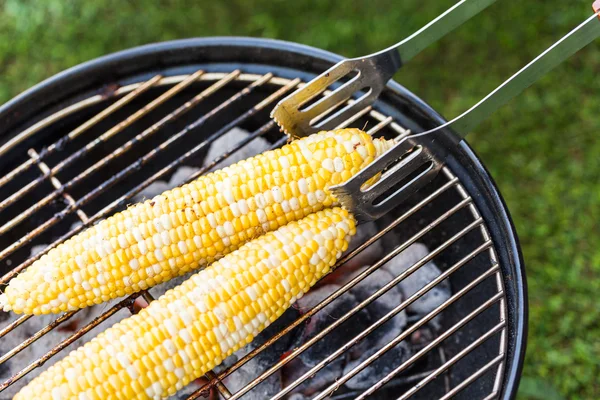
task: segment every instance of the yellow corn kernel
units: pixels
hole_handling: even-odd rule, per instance
[[[269,323],[273,321],[290,307],[296,296],[307,291],[309,287],[329,271],[356,231],[354,219],[342,208],[333,208],[312,214],[273,233],[269,233],[248,243],[166,293],[137,314],[113,326],[51,367],[33,380],[16,395],[16,400],[46,397],[60,392],[62,398],[165,398],[174,394],[182,385],[200,377],[242,346],[248,343]],[[220,290],[217,304],[213,304],[214,293],[223,287],[219,282],[230,283],[236,281],[236,290]],[[225,266],[236,266],[235,275],[224,281],[215,274],[230,270]],[[316,238],[308,247],[298,244],[294,239],[299,236]],[[266,266],[266,260],[281,256],[280,263]],[[301,254],[312,260],[312,264],[298,264]],[[250,268],[255,276],[254,283],[246,278]],[[76,376],[78,380],[68,383],[65,376]],[[103,350],[112,345],[111,354]],[[194,315],[189,325],[183,322]],[[315,249],[313,243],[322,243]]]
[[[290,143],[282,148],[270,151],[198,178],[189,184],[173,189],[106,219],[61,244],[35,262],[22,273],[11,280],[0,298],[0,310],[29,314],[40,314],[73,310],[103,301],[155,285],[216,260],[261,234],[302,218],[312,213],[337,204],[328,187],[350,178],[352,169],[355,173],[392,146],[394,141],[375,139],[358,129],[342,129],[316,134]],[[82,300],[74,289],[77,284],[87,292],[97,293],[95,298]]]

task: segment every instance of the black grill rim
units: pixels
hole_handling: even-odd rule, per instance
[[[213,37],[178,40],[146,45],[110,54],[73,67],[51,77],[22,93],[0,107],[0,146],[19,132],[46,116],[48,111],[74,95],[104,86],[110,82],[117,82],[132,75],[147,74],[173,67],[200,64],[207,70],[235,69],[243,63],[245,72],[265,72],[265,67],[281,76],[298,77],[298,69],[303,72],[300,77],[306,80],[344,58],[339,55],[312,47],[291,42],[268,39],[237,37]],[[510,399],[516,397],[526,347],[528,312],[526,274],[517,233],[505,203],[495,183],[479,158],[465,140],[460,140],[451,132],[447,130],[431,142],[436,152],[446,157],[446,162],[470,194],[485,220],[495,246],[500,263],[507,301],[508,354],[502,387],[501,398]],[[405,126],[417,132],[445,122],[442,116],[421,99],[396,82],[390,81],[386,92],[382,97],[391,107],[375,103]],[[2,158],[2,163],[10,163],[10,152]]]

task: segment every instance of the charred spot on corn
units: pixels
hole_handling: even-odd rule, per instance
[[[135,205],[100,222],[54,248],[11,281],[0,298],[0,309],[28,314],[61,313],[97,304],[149,288],[172,278],[207,265],[233,251],[250,240],[327,207],[335,206],[338,202],[327,188],[344,182],[394,145],[394,141],[376,139],[357,129],[341,129],[315,134],[201,177],[187,184]]]

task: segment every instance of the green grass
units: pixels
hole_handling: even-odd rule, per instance
[[[488,166],[508,204],[521,239],[528,274],[530,307],[529,343],[520,398],[600,399],[600,227],[600,143],[598,130],[600,123],[600,41],[587,47],[505,107],[469,136],[469,141]],[[273,0],[203,1],[180,0],[139,2],[120,0],[71,1],[53,0],[42,1],[0,0],[0,103],[45,78],[76,64],[113,51],[152,42],[193,36],[242,35],[285,39],[320,47],[349,56],[362,55],[398,41],[447,8],[454,0],[434,1],[411,0],[393,1],[312,2]],[[410,62],[396,78],[447,116],[456,115],[590,14],[590,1],[530,1],[504,0]]]

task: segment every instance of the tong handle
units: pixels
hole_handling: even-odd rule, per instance
[[[600,36],[600,23],[596,18],[600,19],[600,0],[596,0],[593,4],[594,14],[555,43],[472,107],[454,119],[442,125],[428,131],[413,136],[420,136],[433,133],[449,127],[459,135],[463,137],[498,109],[559,64]]]
[[[389,195],[385,194],[406,175],[406,170],[409,163],[429,164],[433,165],[417,179],[422,180],[436,173],[442,166],[432,154],[428,154],[425,144],[421,144],[419,153],[414,157],[408,152],[409,144],[419,144],[420,140],[429,139],[429,134],[450,128],[463,137],[479,123],[550,70],[589,43],[600,36],[600,22],[595,19],[600,17],[600,0],[596,0],[593,4],[594,14],[550,47],[493,91],[477,104],[456,118],[431,130],[405,137],[396,145],[345,183],[329,188],[342,203],[362,219],[369,220],[378,218],[390,210],[404,197],[412,192],[401,188]],[[391,165],[399,159],[399,163],[386,171],[374,185],[365,188],[364,184],[375,175]]]
[[[398,43],[383,50],[365,57],[360,57],[360,59],[379,56],[388,53],[397,53],[400,61],[400,65],[407,62],[426,48],[483,10],[497,0],[461,0],[436,18],[411,35],[407,37]]]

